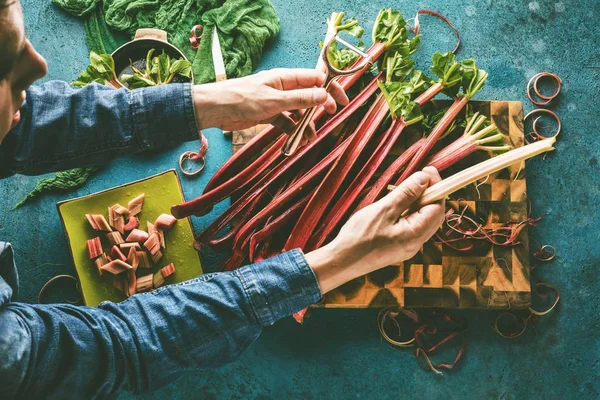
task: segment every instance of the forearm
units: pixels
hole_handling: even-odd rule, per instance
[[[174,84],[130,91],[124,89],[116,90],[97,84],[89,85],[81,89],[74,89],[64,82],[54,81],[28,90],[27,99],[21,111],[22,120],[7,136],[0,146],[0,177],[16,173],[27,174],[37,174],[76,167],[104,164],[116,157],[156,148],[163,148],[186,141],[199,139],[191,84]]]
[[[80,307],[65,305],[29,305],[12,303],[0,311],[0,324],[6,324],[8,314],[16,331],[26,332],[18,343],[31,342],[29,353],[21,355],[23,373],[0,371],[0,387],[7,387],[20,396],[68,397],[75,392],[79,397],[112,396],[127,383],[131,389],[137,392],[154,389],[172,381],[184,370],[215,367],[236,359],[258,336],[264,327],[317,301],[322,295],[313,273],[300,252],[292,251],[271,259],[230,272],[205,275],[187,282],[162,288],[150,293],[137,295],[119,304],[103,303],[97,308]]]

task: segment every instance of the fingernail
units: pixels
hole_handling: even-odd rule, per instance
[[[327,93],[325,89],[321,88],[317,88],[313,89],[313,98],[316,103],[320,104],[324,103],[327,99]]]

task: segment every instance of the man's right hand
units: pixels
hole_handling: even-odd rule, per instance
[[[445,208],[444,201],[423,207],[419,210],[406,216],[402,216],[429,186],[442,180],[434,167],[426,167],[423,171],[413,174],[393,191],[377,202],[356,212],[342,228],[336,238],[325,246],[306,255],[306,259],[315,272],[323,294],[355,278],[387,266],[410,259],[417,253],[425,242],[430,239],[443,223]]]

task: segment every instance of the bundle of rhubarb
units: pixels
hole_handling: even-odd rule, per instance
[[[338,80],[341,85],[351,96],[351,102],[332,116],[327,116],[323,108],[319,108],[312,119],[318,131],[316,139],[302,147],[288,158],[280,151],[287,137],[275,126],[267,127],[223,165],[210,181],[199,198],[171,208],[175,218],[205,215],[219,202],[231,197],[235,199],[227,210],[215,220],[196,238],[195,247],[210,246],[217,250],[234,251],[223,270],[230,270],[294,248],[310,251],[330,241],[351,214],[385,196],[389,185],[398,185],[413,173],[427,165],[433,165],[441,172],[478,150],[488,152],[491,159],[458,173],[429,188],[419,202],[425,204],[437,201],[481,178],[540,153],[552,149],[553,140],[543,141],[510,151],[501,134],[482,116],[469,112],[467,104],[483,86],[488,74],[479,68],[473,59],[457,61],[453,53],[434,53],[430,76],[414,68],[414,61],[411,57],[419,45],[419,35],[410,37],[406,22],[398,11],[387,9],[380,12],[373,27],[372,46],[366,51],[377,63],[376,68],[367,68]],[[354,19],[344,20],[343,13],[334,13],[328,21],[327,38],[344,30],[359,37],[362,33]],[[327,53],[338,68],[350,68],[359,62],[349,53],[336,47]],[[420,133],[398,157],[391,156],[402,134],[404,140],[409,131]],[[439,110],[431,105],[431,100],[442,93],[455,99],[447,109]],[[460,127],[464,127],[464,134],[450,135]],[[231,230],[220,235],[233,222]]]
[[[154,223],[147,221],[147,231],[140,229],[139,215],[142,211],[145,195],[141,194],[129,202],[127,207],[118,204],[108,207],[108,222],[103,214],[86,214],[85,216],[91,227],[95,231],[104,233],[104,242],[100,236],[86,241],[89,259],[93,261],[100,275],[107,273],[112,274],[114,286],[128,297],[134,294],[158,288],[164,284],[166,278],[175,272],[175,267],[172,263],[161,268],[156,272],[152,274],[152,268],[162,257],[166,245],[164,231],[171,228],[177,220],[172,216],[167,214],[161,214]],[[137,275],[138,268],[149,273]],[[107,244],[105,249],[101,243]]]

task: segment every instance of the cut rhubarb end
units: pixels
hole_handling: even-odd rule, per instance
[[[150,274],[137,278],[136,285],[136,293],[146,292],[151,290],[154,288],[153,279],[153,274]]]
[[[153,286],[155,289],[160,287],[164,285],[165,281],[165,280],[160,270],[153,275]]]
[[[157,251],[153,254],[151,254],[152,261],[156,264],[162,257],[163,255],[161,251]]]
[[[167,279],[166,278],[174,273],[176,269],[173,263],[171,263],[161,269],[160,271],[163,277],[163,278]]]
[[[123,216],[129,213],[129,212],[128,208],[126,208],[117,203],[111,207],[114,213]]]
[[[308,308],[306,308],[304,309],[299,311],[293,314],[293,317],[298,323],[303,324],[305,316],[308,310]]]
[[[119,245],[120,249],[124,252],[122,253],[128,253],[130,249],[134,249],[137,251],[141,251],[141,247],[139,243],[137,242],[133,242],[129,243],[123,243]]]
[[[110,232],[106,234],[106,238],[109,243],[111,246],[124,244],[125,242],[120,232],[116,231],[114,232]]]
[[[157,232],[156,232],[152,234],[148,237],[148,238],[144,243],[144,247],[150,252],[151,256],[160,251],[160,240],[159,236]]]
[[[137,229],[133,229],[127,237],[126,240],[128,242],[145,242],[149,239],[149,235],[147,232]]]
[[[175,224],[177,220],[174,216],[167,214],[161,214],[156,220],[154,224],[155,225],[157,229],[169,229]]]
[[[90,260],[94,260],[102,254],[103,254],[102,245],[99,237],[96,237],[96,238],[88,240],[86,242],[89,258]]]
[[[86,214],[86,218],[92,228],[93,229],[97,231],[103,231],[110,232],[113,230],[112,229],[109,224],[106,220],[104,216],[99,214]]]
[[[135,248],[130,248],[129,253],[127,257],[126,262],[132,266],[135,271],[138,267],[139,265],[139,259],[137,256],[137,252]]]
[[[97,268],[99,274],[102,275],[103,273],[102,267],[110,262],[109,261],[109,260],[105,253],[102,253],[99,258],[98,257],[95,261],[95,264]]]
[[[125,271],[132,269],[132,267],[124,262],[120,260],[114,260],[101,267],[102,270],[110,273],[114,275],[117,275],[122,273]]]
[[[136,294],[137,284],[137,278],[134,270],[129,270],[127,271],[128,289],[128,295],[131,296],[135,294]]]
[[[127,261],[127,258],[122,252],[118,246],[114,245],[111,249],[110,254],[110,256],[112,260],[116,260]]]
[[[145,194],[141,194],[132,200],[128,203],[128,207],[129,215],[131,216],[135,216],[139,214],[142,210],[143,204],[145,198]]]
[[[129,218],[126,225],[124,226],[124,230],[127,231],[131,231],[138,228],[140,223],[139,219],[136,217],[133,216]]]
[[[151,263],[147,253],[144,251],[136,251],[136,255],[138,259],[139,262],[138,267],[141,268],[150,268],[152,267],[152,263]]]

